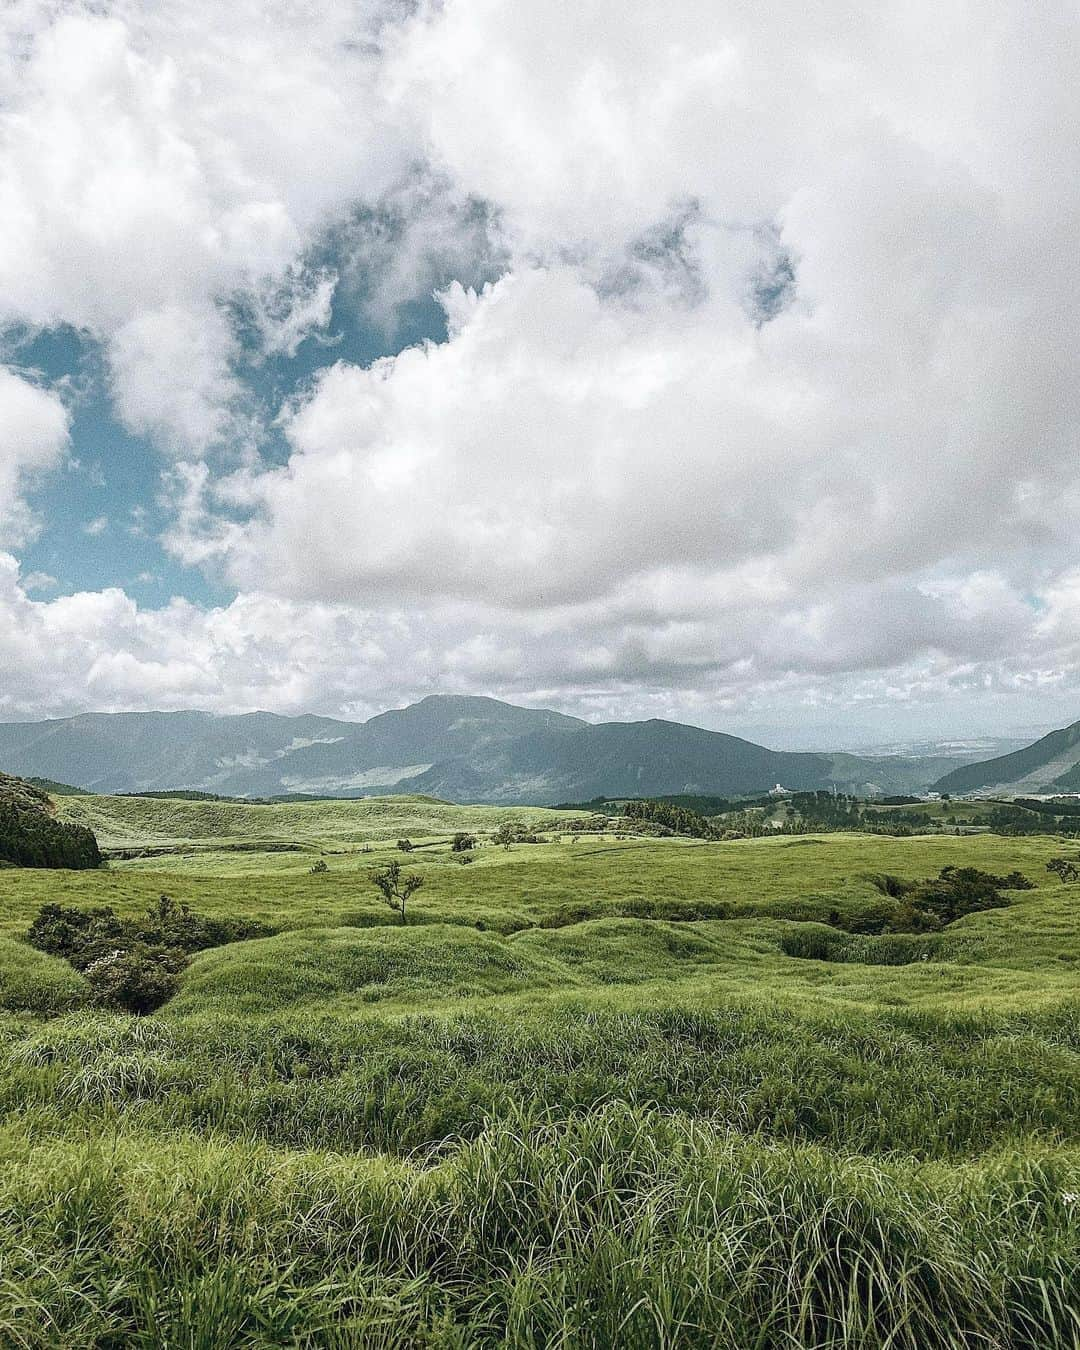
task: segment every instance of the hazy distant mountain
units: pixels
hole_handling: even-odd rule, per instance
[[[944,762],[892,758],[869,759],[847,754],[776,752],[734,736],[667,721],[587,725],[573,735],[556,737],[541,733],[481,750],[435,766],[407,783],[411,789],[457,800],[539,803],[570,800],[585,801],[597,796],[634,796],[682,793],[728,794],[769,789],[778,783],[792,790],[835,787],[856,792],[891,792],[926,786]]]
[[[1024,793],[1080,791],[1080,721],[1065,728],[1054,731],[1025,747],[1011,753],[957,768],[942,777],[935,785],[935,790],[958,793],[988,789]]]
[[[533,732],[579,731],[586,723],[552,711],[519,708],[488,698],[432,696],[404,709],[383,713],[362,724],[315,716],[284,717],[263,712],[225,717],[201,712],[91,714],[36,723],[0,724],[0,767],[17,774],[77,783],[95,792],[119,792],[187,788],[237,795],[271,795],[285,792],[350,793],[376,786],[392,786],[398,779],[421,773],[437,762]]]
[[[192,712],[92,714],[37,723],[0,724],[0,767],[16,774],[78,783],[97,792],[131,792],[186,788],[231,795],[270,796],[289,792],[357,796],[369,792],[425,792],[459,801],[540,803],[608,796],[687,792],[721,794],[766,790],[778,782],[791,789],[836,788],[863,793],[915,791],[966,760],[959,757],[910,757],[773,751],[740,738],[667,721],[592,724],[548,710],[524,709],[486,697],[435,696],[357,724],[318,716],[284,717],[266,713],[226,716]]]

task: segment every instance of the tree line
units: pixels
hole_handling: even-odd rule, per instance
[[[102,860],[95,836],[89,828],[60,822],[54,818],[50,799],[47,793],[19,779],[0,774],[0,862],[27,867],[84,869],[98,867]]]

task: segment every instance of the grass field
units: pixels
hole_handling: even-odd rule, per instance
[[[71,796],[60,803],[64,817],[92,825],[105,848],[142,853],[95,872],[4,871],[0,886],[0,1346],[673,1347],[1005,1350],[1080,1345],[1080,890],[1046,874],[1047,859],[1078,850],[1051,837],[819,835],[728,842],[579,835],[556,812],[453,807],[420,799],[266,806]],[[135,916],[164,891],[204,914],[259,919],[275,934],[200,952],[182,976],[176,997],[145,1019],[93,1010],[82,975],[19,941],[41,903],[106,904]],[[873,876],[929,877],[949,864],[1025,874],[1036,888],[1009,892],[1009,907],[967,916],[940,933],[855,940],[837,928],[881,902]],[[367,873],[394,857],[425,877],[405,928],[376,896]],[[509,817],[528,822],[548,843],[480,847],[462,867],[448,845],[454,830],[489,831]],[[787,955],[825,937],[832,960]],[[422,847],[403,858],[393,841],[407,836]]]

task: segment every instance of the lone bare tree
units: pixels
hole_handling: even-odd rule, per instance
[[[402,925],[406,923],[406,904],[410,897],[422,886],[424,879],[422,875],[415,873],[402,875],[400,861],[390,861],[383,869],[371,873],[371,880],[388,906],[401,916]]]

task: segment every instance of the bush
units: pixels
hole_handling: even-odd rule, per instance
[[[154,1011],[168,1000],[175,991],[177,974],[187,963],[187,956],[175,949],[155,948],[139,943],[126,949],[118,949],[93,961],[84,972],[93,994],[94,1001],[101,1007],[143,1015]]]
[[[99,907],[87,910],[50,903],[41,907],[27,934],[28,943],[38,950],[67,960],[78,969],[84,969],[99,956],[132,940],[131,925],[120,919],[110,907]]]
[[[459,831],[454,834],[451,846],[452,853],[461,853],[473,850],[476,846],[476,838],[471,834]]]
[[[323,859],[319,859],[310,867],[309,872],[313,875],[327,873],[329,869],[327,864]]]
[[[874,875],[870,879],[877,889],[896,902],[879,925],[880,912],[876,912],[870,925],[864,920],[860,928],[847,923],[849,930],[867,933],[896,932],[916,933],[937,931],[968,914],[990,909],[1007,907],[1009,902],[1000,892],[1009,889],[1032,889],[1032,883],[1021,873],[1014,871],[1006,876],[999,876],[976,868],[947,866],[941,870],[937,878],[909,881],[888,874]]]

